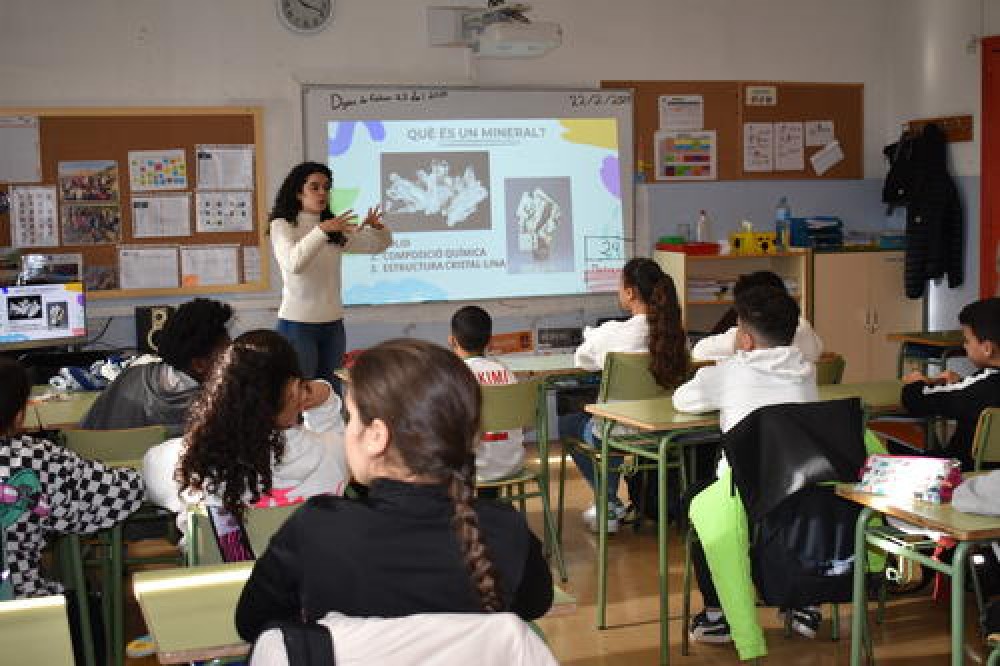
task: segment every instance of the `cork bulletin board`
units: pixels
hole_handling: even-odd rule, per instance
[[[0,108],[0,119],[21,119],[37,128],[38,178],[0,182],[5,205],[0,208],[0,246],[17,247],[22,255],[52,255],[81,257],[89,298],[114,298],[209,293],[265,291],[269,281],[265,230],[268,205],[264,198],[262,111],[257,107],[129,108]],[[47,212],[40,214],[32,207],[41,204]]]
[[[611,80],[601,82],[601,87],[631,89],[634,93],[636,175],[645,182],[670,182],[657,179],[655,160],[655,136],[661,128],[660,97],[676,95],[697,96],[702,100],[703,129],[715,131],[716,180],[771,179],[851,179],[863,177],[863,84],[750,81],[667,81]],[[789,166],[772,153],[773,164],[749,168],[745,154],[748,136],[756,126],[773,129],[772,143],[777,143],[779,128],[792,127],[801,137],[801,164]],[[843,156],[819,175],[810,158],[825,148],[831,137],[836,141]],[[810,132],[810,128],[819,128],[825,134]],[[806,139],[818,137],[813,145]]]

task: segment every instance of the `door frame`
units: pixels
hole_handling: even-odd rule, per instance
[[[981,116],[981,173],[979,230],[980,234],[980,264],[979,268],[980,282],[980,298],[995,296],[997,288],[997,243],[1000,239],[1000,233],[993,227],[1000,224],[1000,206],[993,206],[993,200],[1000,195],[989,196],[1000,184],[1000,155],[989,156],[989,145],[999,137],[997,127],[1000,122],[1000,105],[992,104],[989,92],[990,74],[994,73],[1000,86],[1000,61],[995,65],[996,72],[992,71],[990,54],[1000,54],[1000,36],[982,38],[981,97],[982,101]],[[993,216],[997,216],[996,225]]]

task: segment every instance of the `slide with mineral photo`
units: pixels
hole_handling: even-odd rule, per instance
[[[492,119],[329,122],[327,152],[335,183],[330,205],[336,214],[352,208],[361,217],[370,206],[382,205],[386,223],[393,231],[393,245],[382,255],[345,255],[343,296],[347,305],[444,301],[589,293],[612,289],[617,280],[611,279],[623,265],[624,225],[618,157],[617,122],[614,118],[504,118]]]

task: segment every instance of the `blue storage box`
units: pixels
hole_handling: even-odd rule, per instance
[[[794,217],[790,219],[791,226],[790,245],[794,247],[823,248],[827,249],[841,247],[843,243],[843,223],[840,218],[831,216],[814,216],[806,218],[800,218]]]

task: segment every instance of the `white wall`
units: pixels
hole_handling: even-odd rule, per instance
[[[300,37],[287,32],[278,22],[272,0],[5,0],[0,3],[0,105],[198,105],[259,104],[265,108],[266,160],[270,198],[286,169],[302,157],[298,85],[303,82],[368,83],[477,83],[483,85],[595,85],[602,79],[767,79],[865,83],[865,176],[879,179],[885,173],[879,149],[893,133],[895,120],[915,110],[946,113],[978,109],[978,79],[956,38],[975,28],[979,15],[977,0],[534,0],[533,17],[563,24],[565,45],[540,60],[472,62],[464,50],[426,47],[426,7],[442,0],[337,0],[335,25],[317,37]],[[379,310],[373,315],[386,322],[386,335],[400,333],[413,312]],[[246,313],[246,325],[270,325],[274,312],[263,310]],[[907,68],[922,53],[927,76],[917,76]],[[978,174],[971,152],[959,160],[965,172]],[[590,318],[574,308],[566,308],[571,317]],[[355,311],[349,320],[373,316]],[[129,324],[116,322],[113,328],[127,331]],[[606,299],[595,307],[611,308]]]
[[[928,313],[929,325],[935,329],[956,328],[958,312],[963,305],[978,298],[979,262],[980,190],[979,186],[980,162],[981,56],[978,38],[1000,32],[1000,0],[891,0],[893,48],[889,54],[890,60],[885,128],[887,141],[898,135],[900,123],[908,119],[949,115],[973,114],[975,118],[974,141],[950,144],[949,154],[952,170],[962,195],[966,222],[966,275],[963,287],[951,289],[942,284],[931,286]]]

